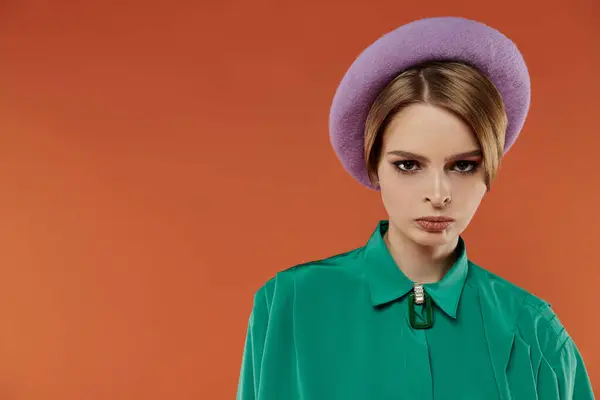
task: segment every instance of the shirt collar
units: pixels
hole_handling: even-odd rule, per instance
[[[392,257],[383,238],[389,226],[389,221],[380,221],[364,249],[363,253],[366,271],[366,276],[370,290],[372,306],[378,306],[398,299],[406,295],[413,289],[414,283],[400,269]],[[460,236],[458,246],[459,255],[458,259],[439,282],[426,284],[424,286],[425,290],[436,304],[450,317],[456,318],[458,305],[468,272],[468,261],[464,240]]]

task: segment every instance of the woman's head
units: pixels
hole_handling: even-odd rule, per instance
[[[410,69],[400,74],[381,92],[371,108],[365,126],[365,158],[370,179],[378,182],[384,205],[389,215],[390,223],[404,234],[425,245],[442,244],[454,239],[466,228],[495,177],[503,154],[507,117],[500,93],[488,79],[474,68],[463,63],[449,62],[431,62]],[[434,233],[425,230],[416,220],[427,216],[444,216],[456,220],[442,231]]]

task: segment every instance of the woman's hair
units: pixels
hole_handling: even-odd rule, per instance
[[[414,103],[423,103],[442,108],[451,112],[470,126],[478,141],[482,152],[486,186],[488,190],[496,175],[504,150],[505,133],[508,121],[501,95],[491,81],[473,67],[460,62],[430,62],[410,69],[400,74],[381,92],[371,108],[365,124],[365,158],[371,183],[376,183],[378,166],[381,155],[383,134],[391,119],[404,108]]]

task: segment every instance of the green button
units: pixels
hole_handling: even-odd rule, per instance
[[[416,319],[416,315],[414,307],[415,305],[415,294],[411,293],[409,296],[408,306],[409,308],[409,318],[411,326],[415,329],[430,329],[433,325],[433,314],[431,298],[427,293],[424,293],[425,302],[426,318],[425,322],[418,322]]]

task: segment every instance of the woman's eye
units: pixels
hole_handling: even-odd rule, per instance
[[[405,171],[413,171],[415,170],[417,166],[417,161],[407,160],[405,161],[401,161],[396,163],[396,165],[400,170]]]
[[[476,166],[475,162],[469,161],[460,161],[456,162],[455,167],[458,172],[470,172],[474,170]]]

